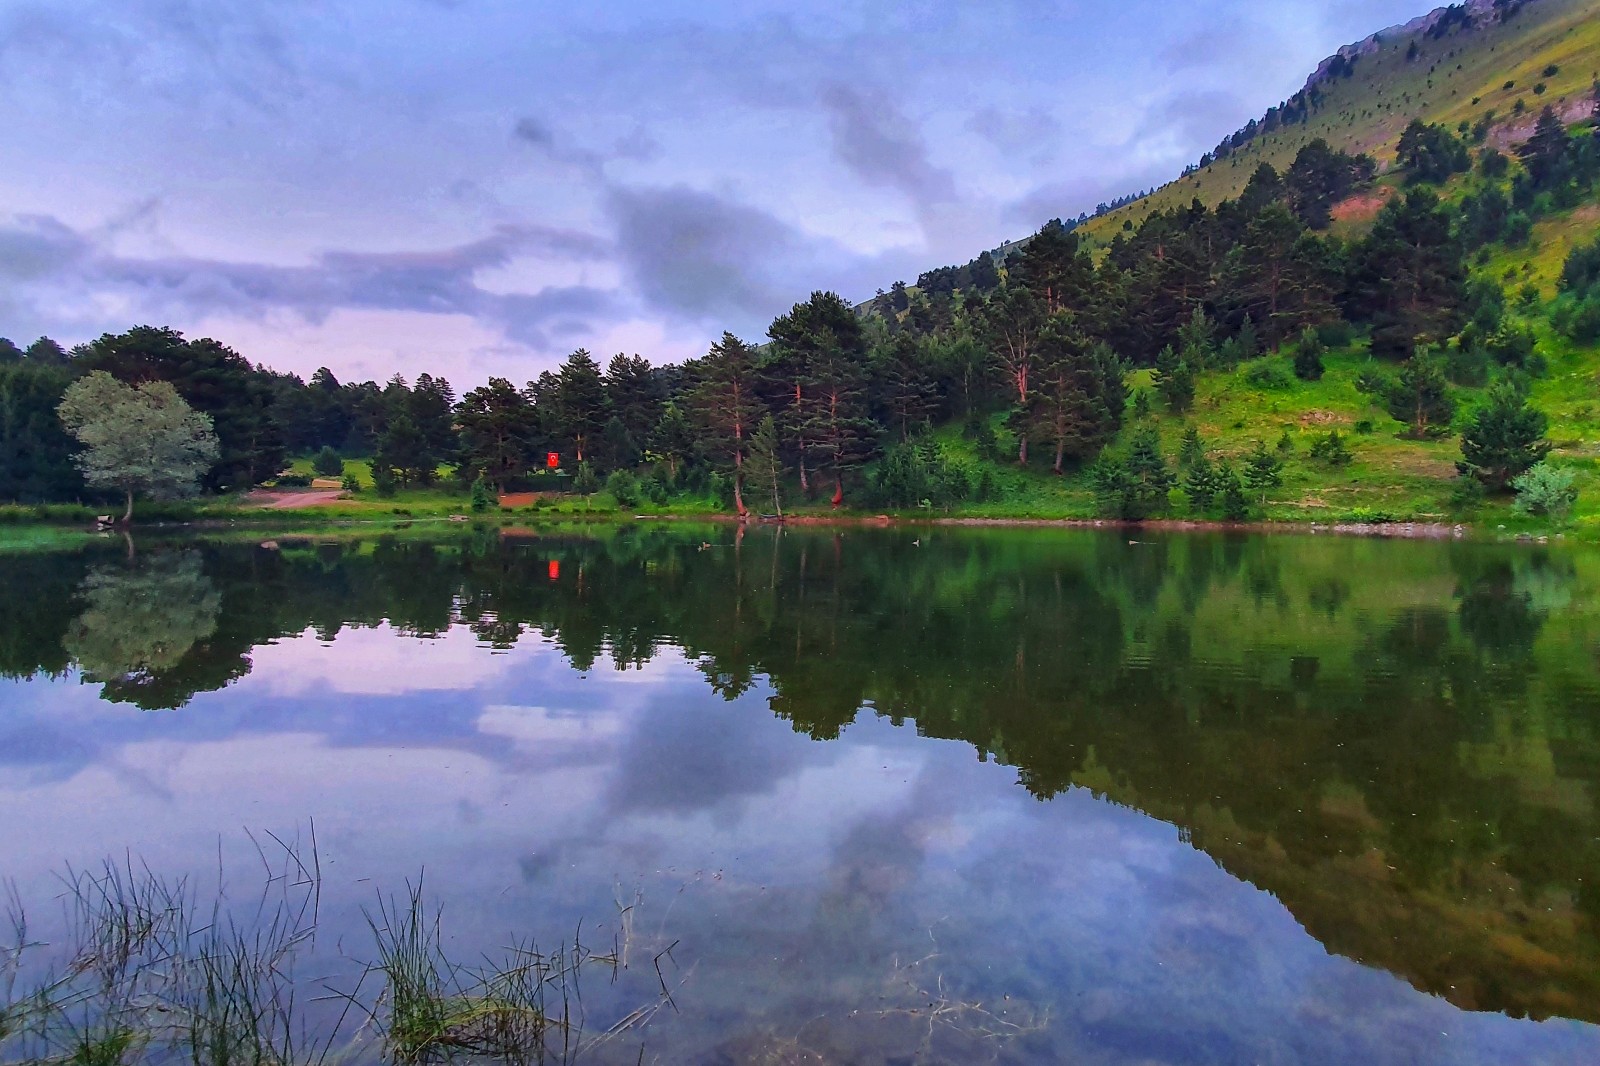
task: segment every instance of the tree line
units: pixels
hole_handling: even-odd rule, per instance
[[[1473,365],[1508,378],[1538,370],[1530,335],[1507,317],[1508,296],[1493,281],[1468,282],[1472,256],[1491,241],[1513,239],[1534,217],[1581,200],[1600,176],[1600,145],[1547,110],[1516,159],[1469,145],[1449,129],[1415,125],[1401,141],[1407,186],[1386,202],[1366,236],[1348,241],[1329,232],[1335,206],[1375,181],[1374,162],[1314,140],[1283,173],[1262,163],[1236,200],[1155,212],[1136,227],[1128,222],[1097,258],[1068,223],[1052,220],[1011,254],[935,271],[860,308],[820,291],[774,319],[760,345],[726,333],[701,358],[662,367],[623,353],[603,364],[585,349],[521,385],[499,376],[459,397],[443,376],[342,383],[326,368],[306,379],[260,366],[218,341],[145,325],[68,350],[44,337],[25,349],[0,340],[0,498],[25,501],[79,499],[85,491],[82,456],[56,413],[69,385],[98,370],[130,386],[160,380],[213,425],[216,446],[199,479],[208,492],[234,492],[273,479],[295,455],[370,456],[378,490],[432,484],[442,473],[501,492],[542,484],[553,466],[582,491],[609,479],[620,500],[699,492],[746,512],[754,479],[764,508],[790,498],[891,507],[981,498],[991,490],[981,471],[942,456],[926,431],[959,420],[984,456],[1064,472],[1093,463],[1149,397],[1130,395],[1125,383],[1130,368],[1153,367],[1160,400],[1176,414],[1188,410],[1200,371],[1233,366],[1290,343],[1304,377],[1319,373],[1314,348],[1359,329],[1369,334],[1374,355],[1403,365],[1398,381],[1378,382],[1417,433],[1450,419],[1433,398],[1447,369]],[[1600,333],[1600,299],[1582,250],[1574,255],[1558,325]],[[1442,203],[1434,185],[1465,168],[1473,172],[1459,206]],[[1504,486],[1500,468],[1485,483]]]

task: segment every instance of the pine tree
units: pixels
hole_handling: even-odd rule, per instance
[[[1263,441],[1257,441],[1255,450],[1247,457],[1242,478],[1245,487],[1251,491],[1260,493],[1261,502],[1264,506],[1268,491],[1281,485],[1284,462],[1282,458],[1268,449]]]
[[[1454,235],[1451,218],[1435,194],[1425,188],[1412,188],[1404,197],[1392,201],[1381,211],[1370,235],[1354,252],[1349,297],[1352,307],[1373,321],[1372,352],[1387,356],[1410,356],[1418,339],[1437,342],[1455,334],[1465,320],[1466,276],[1460,243]]]
[[[1015,284],[1006,284],[993,294],[985,306],[982,322],[989,348],[1013,395],[1014,409],[1024,411],[1028,408],[1037,361],[1036,348],[1037,338],[1044,321],[1043,305],[1029,289]],[[1027,434],[1019,434],[1018,464],[1027,464]]]
[[[1139,522],[1163,513],[1167,506],[1169,493],[1177,481],[1167,465],[1161,451],[1159,434],[1153,426],[1144,426],[1134,431],[1126,456],[1102,455],[1090,472],[1103,508],[1126,521]]]
[[[1208,513],[1216,500],[1221,488],[1218,471],[1209,458],[1202,453],[1188,465],[1183,485],[1193,513],[1198,515]]]
[[[1474,477],[1492,491],[1505,491],[1514,479],[1544,460],[1552,446],[1545,438],[1549,420],[1544,414],[1528,405],[1517,390],[1505,383],[1490,389],[1488,403],[1477,412],[1462,436],[1463,461],[1456,464],[1461,475]]]
[[[689,396],[690,409],[698,422],[709,432],[703,446],[720,467],[731,471],[735,507],[741,518],[748,513],[743,496],[749,440],[763,412],[756,394],[757,372],[754,349],[730,333],[724,333],[722,339],[711,347],[707,355],[690,368],[695,384]]]
[[[881,405],[881,420],[906,443],[927,420],[937,405],[937,388],[931,376],[922,344],[910,332],[900,332],[890,343],[874,348],[872,362],[874,396]]]
[[[783,514],[781,504],[781,482],[783,470],[778,431],[772,415],[765,415],[751,436],[746,466],[746,475],[751,485],[756,487],[772,502],[773,512],[780,519]]]
[[[1552,107],[1546,106],[1539,115],[1532,135],[1517,151],[1533,181],[1535,188],[1546,189],[1567,180],[1569,158],[1572,144],[1564,123]]]
[[[1067,458],[1082,460],[1096,455],[1119,430],[1127,403],[1123,365],[1108,346],[1093,344],[1073,326],[1071,316],[1064,313],[1052,316],[1038,339],[1038,368],[1033,398],[1017,431],[1034,435],[1050,444],[1054,453],[1053,472],[1063,475]]]
[[[570,355],[558,372],[553,402],[557,433],[562,440],[571,442],[577,460],[580,465],[588,460],[593,446],[601,435],[609,418],[609,409],[604,380],[598,363],[588,351],[580,348]]]
[[[612,417],[619,421],[631,446],[622,454],[613,453],[609,458],[616,466],[631,466],[637,463],[641,447],[648,441],[662,414],[664,398],[655,370],[646,360],[637,355],[630,356],[619,353],[608,362],[604,378],[607,405]],[[607,438],[617,437],[607,427]]]
[[[1391,386],[1387,399],[1388,412],[1397,420],[1409,424],[1411,436],[1419,439],[1428,435],[1437,427],[1447,426],[1454,414],[1454,407],[1441,359],[1431,350],[1420,350],[1404,366],[1398,380]]]
[[[1315,328],[1308,326],[1302,332],[1297,342],[1293,366],[1296,377],[1304,381],[1320,381],[1324,374],[1323,356],[1325,348]]]
[[[530,439],[533,430],[534,412],[527,396],[503,378],[491,378],[487,384],[466,394],[458,407],[456,418],[460,426],[461,458],[466,468],[486,478],[493,489],[503,492],[509,480],[523,474],[528,466]]]
[[[837,345],[830,345],[819,350],[808,365],[802,408],[801,432],[818,470],[826,469],[832,476],[834,487],[831,503],[836,509],[844,502],[844,476],[870,459],[874,446],[874,427],[867,415],[865,366]]]
[[[1187,470],[1192,468],[1206,458],[1205,448],[1196,426],[1189,424],[1186,428],[1179,454],[1178,461],[1181,469]]]
[[[1224,460],[1220,465],[1217,472],[1218,496],[1220,500],[1222,517],[1229,521],[1237,522],[1246,520],[1250,515],[1250,505],[1237,472],[1230,462]]]
[[[1192,407],[1195,393],[1195,370],[1187,360],[1180,359],[1172,347],[1168,346],[1158,355],[1156,370],[1156,385],[1168,410],[1175,414],[1183,414]]]

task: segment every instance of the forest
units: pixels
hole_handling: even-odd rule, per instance
[[[1570,127],[1547,107],[1527,142],[1508,154],[1489,144],[1487,123],[1453,129],[1414,121],[1400,140],[1396,167],[1383,177],[1375,160],[1311,141],[1283,173],[1263,162],[1236,199],[1156,212],[1097,248],[1057,219],[1005,254],[924,273],[915,287],[899,283],[858,308],[836,293],[817,292],[774,320],[759,344],[725,333],[700,359],[660,366],[639,355],[618,354],[604,362],[582,348],[526,383],[496,378],[459,396],[442,376],[343,383],[327,368],[305,379],[259,365],[221,342],[145,325],[68,349],[45,337],[25,348],[0,339],[0,500],[27,503],[100,499],[84,482],[78,444],[56,414],[72,382],[100,370],[127,384],[163,380],[213,425],[217,452],[195,487],[209,494],[237,494],[263,483],[295,484],[290,459],[315,456],[315,472],[382,496],[443,482],[486,506],[499,493],[549,488],[586,494],[605,489],[624,507],[693,497],[746,514],[795,507],[954,508],[1003,496],[1002,465],[1063,475],[1087,472],[1100,513],[1134,520],[1181,512],[1199,517],[1246,518],[1268,499],[1289,449],[1220,453],[1189,426],[1180,456],[1165,456],[1152,418],[1188,416],[1202,377],[1246,367],[1247,376],[1319,379],[1328,350],[1363,349],[1372,362],[1355,384],[1413,440],[1462,435],[1459,497],[1506,492],[1546,457],[1548,417],[1528,404],[1532,385],[1547,368],[1536,325],[1584,346],[1600,341],[1600,240],[1572,251],[1554,299],[1481,270],[1493,248],[1527,243],[1534,222],[1592,200],[1600,173],[1600,141],[1593,117]],[[1388,194],[1367,231],[1355,236],[1335,225],[1339,205],[1375,190]],[[1336,471],[1348,442],[1336,426],[1311,451]],[[1571,503],[1571,477],[1543,487],[1551,515]],[[351,458],[370,459],[370,486],[343,470]],[[965,454],[954,456],[939,428],[958,427]]]

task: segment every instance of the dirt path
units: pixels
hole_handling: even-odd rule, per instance
[[[342,490],[318,490],[289,492],[268,490],[256,490],[246,498],[248,503],[265,509],[280,510],[303,509],[331,504],[338,501],[343,494]]]

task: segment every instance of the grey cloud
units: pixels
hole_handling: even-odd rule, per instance
[[[573,143],[541,119],[531,116],[523,116],[513,125],[513,137],[530,148],[556,163],[571,166],[588,173],[603,182],[605,165],[614,160],[647,161],[660,153],[660,146],[641,125],[636,127],[628,134],[615,139],[606,151],[598,151]]]
[[[824,89],[821,100],[829,116],[835,155],[866,183],[899,190],[918,205],[949,202],[956,198],[955,183],[949,171],[934,166],[929,158],[927,146],[914,124],[884,93],[867,93],[836,83]]]
[[[1238,62],[1241,53],[1248,52],[1259,54],[1261,49],[1274,47],[1278,42],[1276,35],[1258,19],[1248,25],[1239,18],[1228,18],[1218,21],[1211,21],[1169,44],[1160,51],[1159,58],[1169,72],[1174,73],[1190,70],[1230,66]]]
[[[649,305],[694,320],[767,315],[798,298],[795,273],[804,273],[818,251],[796,230],[764,211],[700,190],[678,185],[670,188],[612,189],[608,204],[616,226],[619,256]]]
[[[1233,92],[1219,89],[1200,89],[1172,94],[1154,106],[1145,115],[1137,136],[1146,137],[1174,132],[1183,146],[1194,149],[1196,155],[1212,146],[1251,118],[1251,107]]]
[[[1119,198],[1125,195],[1162,184],[1170,175],[1170,167],[1162,164],[1150,164],[1117,177],[1078,179],[1051,183],[1037,187],[1008,206],[1004,215],[1021,231],[1008,235],[1006,239],[1014,239],[1034,230],[1050,219],[1074,217],[1083,212],[1093,212],[1098,204]]]
[[[0,279],[22,281],[53,274],[81,260],[90,253],[90,245],[87,240],[54,218],[42,216],[21,216],[10,226],[0,226]]]
[[[613,293],[583,286],[553,287],[533,293],[494,293],[480,287],[473,278],[478,270],[502,267],[524,256],[575,262],[602,261],[612,255],[609,243],[587,233],[539,226],[502,226],[482,239],[451,248],[397,253],[327,252],[306,266],[284,266],[182,257],[142,258],[113,255],[56,220],[35,218],[0,227],[0,262],[9,263],[21,289],[23,283],[65,276],[90,292],[108,289],[135,293],[146,308],[208,316],[220,310],[249,315],[288,309],[314,322],[341,308],[470,315],[497,324],[512,337],[542,349],[560,337],[590,328],[594,319],[619,316],[621,310]],[[14,291],[0,291],[0,300],[22,303]]]
[[[1062,134],[1062,124],[1045,109],[1036,106],[1021,110],[1004,110],[989,105],[973,113],[965,124],[969,131],[983,138],[1001,152],[1009,154],[1026,153],[1036,158],[1055,155],[1056,142]]]
[[[748,697],[728,703],[713,699],[696,689],[655,702],[620,750],[612,780],[609,808],[616,812],[631,812],[691,814],[773,792],[807,765],[825,765],[837,757],[836,749],[817,745],[779,723],[757,697]]]
[[[87,84],[117,85],[121,89],[151,89],[192,103],[198,96],[221,94],[259,108],[272,108],[279,100],[301,96],[305,88],[304,66],[293,45],[311,16],[331,21],[320,6],[305,0],[134,0],[110,7],[83,3],[21,3],[0,18],[0,68],[10,72],[36,67],[67,83],[81,79]]]

